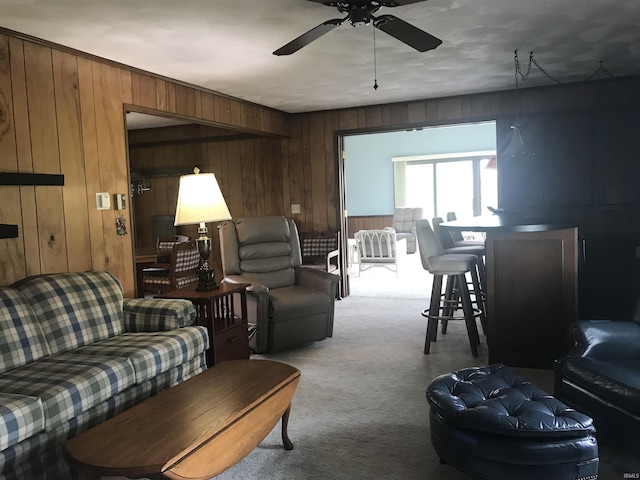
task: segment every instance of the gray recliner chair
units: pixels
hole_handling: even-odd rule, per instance
[[[295,222],[282,216],[267,216],[263,217],[239,218],[222,222],[218,226],[224,282],[250,283],[247,297],[250,332],[250,347],[256,353],[276,351],[332,336],[336,290],[340,277],[320,270],[302,266],[299,236]]]
[[[423,208],[418,207],[414,208],[408,207],[394,208],[393,225],[394,226],[386,228],[392,229],[397,233],[396,237],[398,241],[406,238],[406,254],[412,254],[416,252],[416,221],[423,218]]]

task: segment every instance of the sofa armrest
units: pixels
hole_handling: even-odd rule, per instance
[[[302,266],[300,267],[296,267],[296,284],[303,287],[310,288],[324,292],[331,298],[335,298],[337,285],[340,280],[340,276],[338,275],[307,267]]]
[[[575,345],[569,355],[587,357],[602,360],[608,360],[636,358],[640,358],[640,326],[634,322],[626,321],[598,320],[583,320],[572,325],[571,332]]]
[[[194,324],[197,317],[197,313],[195,308],[191,301],[179,299],[151,299],[137,298],[135,299],[125,298],[123,303],[124,321],[124,326],[125,332],[142,332],[165,331],[176,329]]]

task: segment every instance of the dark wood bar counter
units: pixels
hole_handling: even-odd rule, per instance
[[[484,216],[473,217],[467,220],[460,220],[445,222],[441,224],[442,228],[452,231],[495,232],[538,232],[571,228],[576,226],[569,221],[560,219],[543,220],[537,219],[520,219],[510,216],[496,215]]]
[[[442,223],[440,227],[446,230],[486,232],[487,304],[489,363],[502,363],[513,366],[552,369],[554,359],[564,356],[570,349],[569,325],[578,318],[578,229],[569,222],[553,220],[549,221],[521,221],[496,215]]]

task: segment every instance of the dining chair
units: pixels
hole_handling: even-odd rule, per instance
[[[171,235],[169,236],[158,236],[156,240],[156,248],[159,254],[164,253],[170,254],[173,246],[178,243],[186,242],[190,240],[190,237],[185,235]]]
[[[198,280],[197,272],[200,265],[201,258],[197,248],[195,239],[187,242],[182,242],[176,243],[172,246],[170,259],[169,263],[158,263],[151,265],[149,269],[145,269],[143,273],[142,286],[144,291],[150,291],[160,293],[164,293],[191,286],[196,284]]]

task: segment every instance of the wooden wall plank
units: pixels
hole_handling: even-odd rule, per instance
[[[86,247],[90,242],[88,212],[86,202],[77,200],[87,198],[81,134],[80,101],[78,89],[78,76],[77,57],[53,50],[53,64],[60,159],[61,171],[64,175],[65,183],[63,190],[63,196],[65,219],[65,233],[69,271],[86,271],[91,269],[91,259],[90,250]]]
[[[26,173],[33,173],[33,165],[26,81],[24,51],[24,45],[22,41],[9,36],[13,112],[15,127],[15,136],[18,171]],[[24,247],[25,276],[41,274],[40,249],[37,234],[37,222],[35,192],[34,187],[20,187],[20,208],[22,216],[22,224],[18,228],[23,232],[30,232],[30,235],[21,234]],[[17,278],[5,278],[3,282],[8,283],[17,280]]]
[[[381,106],[376,106],[374,107],[370,107],[365,109],[365,122],[364,127],[377,127],[383,124],[383,120],[382,111],[383,111]]]
[[[4,249],[3,255],[0,255],[0,270],[4,272],[5,280],[10,283],[26,276],[26,268],[24,250],[24,232],[22,228],[22,215],[20,207],[20,187],[0,187],[0,223],[18,225],[19,238],[4,239],[0,240]],[[3,159],[0,171],[18,172],[18,166],[13,109],[9,39],[6,35],[0,35],[0,159]]]
[[[98,150],[98,135],[96,121],[96,111],[94,91],[94,69],[96,77],[99,73],[99,65],[89,60],[78,58],[78,75],[80,91],[82,130],[82,141],[83,145],[87,196],[86,201],[89,219],[90,240],[90,252],[92,260],[92,266],[94,270],[105,270],[106,266],[104,233],[102,213],[96,209],[95,194],[102,191],[100,181]]]
[[[137,105],[153,109],[157,108],[156,83],[155,78],[135,72],[134,71],[131,75],[132,94],[132,98],[131,102]]]
[[[335,112],[326,112],[324,116],[324,128],[325,132],[324,145],[324,154],[326,178],[324,185],[326,196],[326,224],[317,226],[322,230],[338,230],[339,221],[339,217],[338,213],[340,208],[339,195],[336,185],[338,185],[337,158],[337,140],[334,133],[338,130],[339,124],[339,115]]]
[[[130,104],[133,103],[133,81],[132,77],[134,72],[124,69],[120,69],[120,87],[122,102],[126,104]]]
[[[284,198],[284,178],[285,180],[283,156],[281,150],[282,141],[274,139],[263,139],[259,141],[261,145],[261,154],[268,172],[264,177],[266,180],[263,188],[265,192],[265,214],[270,215],[283,214],[285,205]]]
[[[116,193],[125,193],[129,192],[127,156],[125,151],[124,120],[122,113],[122,101],[120,93],[120,77],[119,69],[106,64],[97,64],[94,73],[98,71],[100,75],[94,77],[94,92],[96,115],[96,127],[98,143],[98,157],[100,186],[102,190],[112,195]],[[128,228],[131,224],[130,210],[102,210],[106,269],[117,277],[121,281],[126,296],[134,296],[135,292],[133,257],[133,244],[129,235],[118,235],[116,231],[116,218],[123,216]]]
[[[155,79],[155,83],[156,105],[159,110],[168,110],[167,85],[167,81],[160,79]]]
[[[303,162],[302,177],[299,181],[302,188],[301,209],[301,213],[298,220],[305,230],[313,230],[313,220],[312,187],[311,183],[312,171],[311,167],[312,145],[315,142],[310,138],[313,134],[312,130],[311,119],[319,117],[322,113],[306,116],[302,126],[302,154],[301,161]]]
[[[328,135],[325,131],[325,114],[313,116],[310,123],[310,155],[309,160],[310,164],[309,175],[309,192],[305,195],[306,199],[305,206],[305,226],[309,226],[311,231],[319,231],[326,230],[325,226],[328,224],[327,217],[327,193],[326,188],[327,182],[325,139]]]
[[[34,173],[61,173],[57,132],[56,110],[53,77],[52,52],[50,48],[30,43],[24,43],[26,81]],[[62,187],[35,187],[38,227],[37,234],[39,245],[41,268],[43,273],[68,271],[68,264],[63,210]]]
[[[195,90],[187,87],[183,85],[176,85],[175,89],[176,105],[176,112],[185,115],[196,117],[196,99]]]
[[[212,120],[214,119],[214,96],[210,93],[203,92],[201,95],[201,104],[202,118]]]
[[[413,102],[408,105],[408,123],[421,123],[426,121],[426,110],[424,102]]]
[[[257,215],[266,215],[268,211],[268,206],[267,192],[273,189],[272,183],[275,172],[270,168],[270,159],[264,157],[263,144],[261,140],[247,140],[240,143],[250,146],[250,155],[252,156],[254,183],[255,181],[256,209]]]
[[[223,157],[226,161],[229,174],[229,208],[233,216],[242,217],[247,216],[247,212],[244,207],[244,192],[245,188],[250,188],[250,186],[244,184],[242,176],[242,167],[240,155],[239,142],[228,142],[226,145],[226,155]]]
[[[240,177],[244,188],[242,202],[244,212],[243,216],[256,216],[260,215],[258,208],[256,190],[255,165],[255,161],[253,154],[252,146],[250,142],[234,142],[238,144],[240,169]]]

